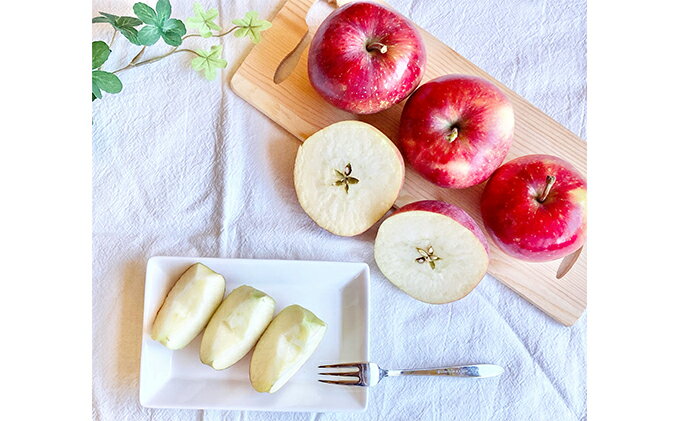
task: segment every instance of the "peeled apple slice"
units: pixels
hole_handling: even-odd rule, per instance
[[[225,290],[225,281],[223,276],[213,271],[201,263],[196,263],[184,272],[170,291],[155,318],[151,332],[151,337],[171,350],[175,350],[183,348],[191,342],[203,329],[222,300]]]
[[[201,361],[217,370],[224,369],[234,364],[246,355],[255,344],[273,318],[275,307],[275,301],[267,294],[249,286],[245,285],[234,289],[220,305],[210,320],[204,333],[200,348],[200,357]]]
[[[377,265],[387,279],[410,296],[421,301],[434,304],[448,303],[464,297],[476,287],[486,273],[489,261],[487,242],[481,229],[465,211],[453,205],[439,201],[429,200],[408,204],[387,218],[379,228],[375,242],[374,255]]]
[[[295,163],[294,180],[297,196],[302,208],[319,226],[335,234],[343,236],[353,236],[364,232],[374,224],[390,209],[397,198],[404,179],[404,164],[400,152],[390,139],[377,129],[369,124],[357,121],[342,121],[331,125],[313,134],[299,148]]]
[[[298,305],[292,305],[283,309],[274,319],[267,328],[255,347],[250,364],[250,380],[253,388],[259,392],[273,393],[280,389],[302,366],[314,352],[324,336],[327,325],[310,311]]]

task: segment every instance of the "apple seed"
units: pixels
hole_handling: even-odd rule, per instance
[[[429,263],[430,267],[434,270],[436,266],[434,261],[441,260],[441,258],[435,255],[434,251],[432,246],[429,246],[427,250],[422,249],[418,247],[416,249],[421,256],[414,261],[421,264],[427,262]]]
[[[336,180],[334,184],[336,186],[344,186],[344,190],[348,195],[349,189],[349,185],[351,184],[353,185],[358,183],[360,181],[354,177],[350,177],[351,171],[352,173],[352,168],[349,162],[344,168],[343,172],[339,171],[340,170],[334,169],[336,175],[341,179]]]

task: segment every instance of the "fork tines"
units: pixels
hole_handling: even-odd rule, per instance
[[[343,380],[335,380],[319,379],[318,381],[323,383],[349,386],[361,384],[361,368],[358,363],[339,363],[341,364],[321,365],[317,367],[320,369],[350,369],[350,371],[344,370],[343,371],[319,372],[319,375],[326,376],[331,376],[350,377],[353,379]]]

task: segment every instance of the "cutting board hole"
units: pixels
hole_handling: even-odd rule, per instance
[[[559,266],[556,274],[556,278],[559,279],[566,275],[569,271],[574,265],[577,261],[584,247],[578,248],[578,250],[564,258]]]
[[[291,52],[290,51],[279,64],[274,74],[273,80],[275,84],[279,84],[286,80],[294,71],[298,64],[303,53],[311,41],[313,35],[321,23],[335,8],[325,1],[316,1],[310,8],[305,16],[305,20],[308,29],[304,36]]]

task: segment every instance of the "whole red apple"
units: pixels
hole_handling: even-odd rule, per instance
[[[549,261],[569,255],[583,246],[586,236],[586,182],[583,176],[569,163],[557,157],[548,155],[528,155],[509,161],[496,170],[486,185],[481,198],[481,210],[483,221],[490,236],[499,248],[511,256],[528,261]]]
[[[408,162],[424,177],[433,183],[443,187],[463,188],[475,185],[487,179],[506,157],[512,142],[514,127],[514,113],[511,103],[495,85],[481,78],[462,75],[446,75],[425,83],[406,102],[401,118],[398,139],[399,146]]]
[[[426,59],[424,45],[417,29],[405,18],[396,12],[374,3],[354,2],[337,9],[322,22],[311,42],[308,55],[308,73],[311,84],[323,98],[336,107],[357,114],[370,114],[384,110],[407,97],[419,84],[423,76]]]

